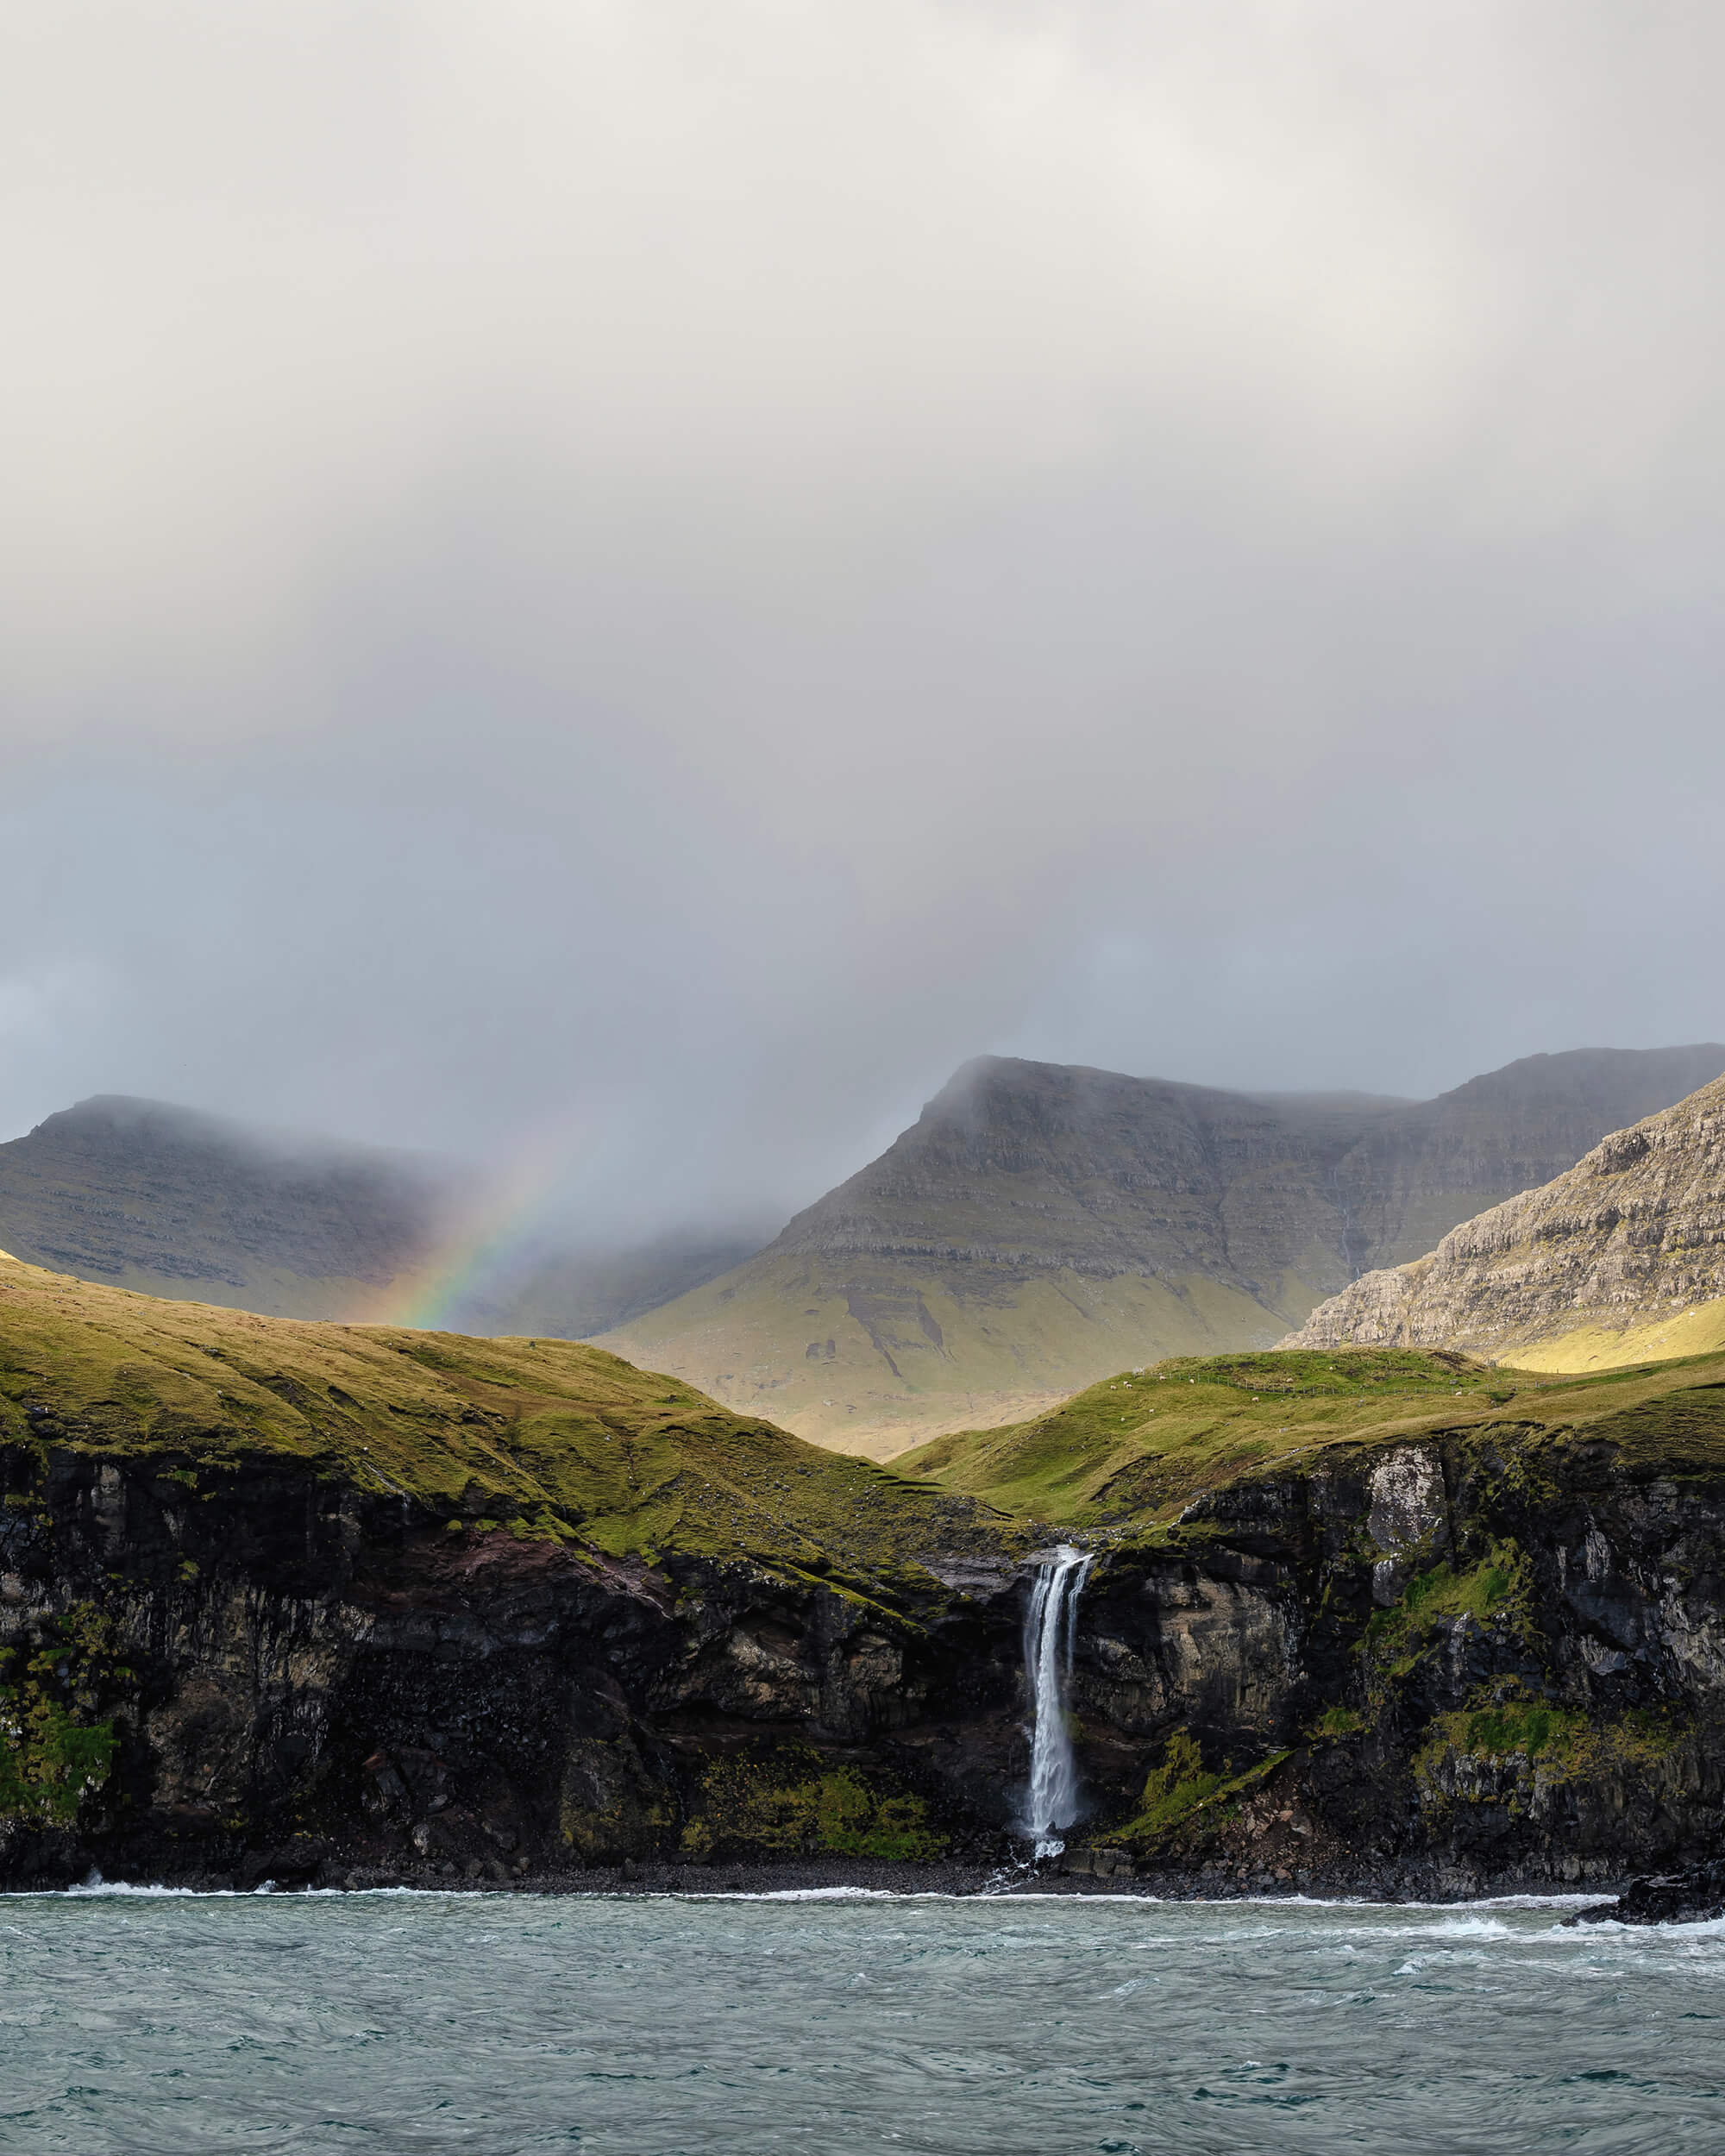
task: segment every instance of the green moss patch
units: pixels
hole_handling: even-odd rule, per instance
[[[1365,1716],[1357,1710],[1344,1705],[1336,1705],[1328,1708],[1313,1722],[1308,1733],[1314,1738],[1340,1739],[1357,1733],[1367,1726]]]
[[[86,1605],[47,1621],[34,1642],[19,1644],[0,1655],[0,1815],[37,1824],[70,1824],[85,1796],[105,1784],[116,1746],[113,1722],[100,1716],[99,1701],[122,1673],[113,1663],[111,1623]]]
[[[923,1800],[901,1790],[887,1789],[849,1766],[824,1766],[813,1753],[781,1751],[767,1759],[725,1759],[709,1765],[702,1778],[698,1800],[681,1839],[683,1852],[696,1858],[828,1854],[909,1862],[935,1857],[945,1848],[948,1838],[930,1827]]]
[[[1291,1755],[1282,1749],[1242,1772],[1226,1761],[1220,1771],[1205,1770],[1200,1745],[1189,1732],[1179,1731],[1168,1739],[1163,1764],[1147,1776],[1137,1814],[1122,1827],[1110,1830],[1110,1837],[1139,1848],[1152,1847],[1195,1826],[1216,1827],[1223,1823],[1240,1800],[1251,1794]]]
[[[1682,1732],[1669,1717],[1651,1710],[1634,1710],[1603,1721],[1562,1707],[1534,1693],[1518,1678],[1498,1678],[1484,1688],[1460,1710],[1434,1717],[1413,1761],[1414,1775],[1429,1796],[1444,1771],[1465,1759],[1485,1764],[1539,1768],[1547,1780],[1576,1781],[1625,1771],[1645,1770],[1672,1754],[1682,1740]],[[1485,1801],[1496,1794],[1487,1783],[1472,1801]]]

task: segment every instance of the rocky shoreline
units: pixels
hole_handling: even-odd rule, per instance
[[[0,1894],[51,1891],[96,1884],[207,1893],[415,1891],[572,1896],[761,1896],[841,1892],[969,1898],[1027,1893],[1043,1896],[1137,1898],[1161,1902],[1351,1901],[1388,1905],[1461,1904],[1508,1896],[1573,1898],[1575,1883],[1526,1870],[1462,1875],[1452,1868],[1426,1865],[1304,1870],[1284,1880],[1265,1872],[1237,1878],[1214,1871],[1158,1867],[1092,1869],[1090,1849],[1075,1850],[1076,1865],[1061,1858],[1032,1860],[1024,1851],[1004,1847],[996,1860],[945,1858],[919,1863],[826,1857],[795,1862],[724,1861],[699,1864],[651,1858],[580,1868],[512,1867],[471,1859],[465,1865],[381,1864],[304,1839],[248,1855],[232,1868],[204,1865],[152,1869],[146,1877],[108,1877],[85,1851],[69,1846],[49,1856],[27,1880],[15,1872]],[[1673,1883],[1607,1877],[1590,1877],[1588,1884],[1640,1908],[1656,1906],[1643,1890]],[[1687,1878],[1715,1877],[1716,1900],[1725,1901],[1725,1865]],[[1617,1913],[1615,1902],[1579,1913],[1582,1921]],[[1696,1921],[1658,1913],[1622,1921]]]

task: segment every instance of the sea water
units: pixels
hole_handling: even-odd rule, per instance
[[[591,2156],[753,2156],[875,2149],[957,2156],[1148,2156],[1148,2152],[1725,2152],[1725,1927],[1562,1930],[1552,1902],[1419,1908],[1022,1896],[975,1899],[571,1897],[414,1895],[198,1896],[138,1894],[0,1898],[0,2149],[11,2152],[430,2156],[585,2151]]]

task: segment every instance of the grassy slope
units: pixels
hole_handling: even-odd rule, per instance
[[[1636,1363],[1684,1358],[1725,1351],[1725,1298],[1720,1298],[1672,1316],[1615,1332],[1600,1326],[1583,1326],[1516,1349],[1516,1366],[1538,1371],[1586,1371],[1619,1368]]]
[[[1032,1523],[1077,1528],[1170,1520],[1199,1491],[1338,1445],[1377,1445],[1435,1429],[1600,1427],[1647,1458],[1725,1458],[1725,1352],[1585,1376],[1527,1372],[1405,1351],[1287,1351],[1176,1359],[1100,1382],[1028,1422],[942,1437],[901,1457],[895,1472],[812,1445],[590,1345],[278,1319],[131,1294],[0,1259],[0,1440],[60,1443],[111,1456],[147,1456],[180,1475],[272,1457],[378,1493],[409,1494],[465,1532],[543,1535],[613,1556],[682,1551],[751,1558],[856,1582],[928,1580],[918,1560],[936,1551],[990,1552],[1022,1543]]]
[[[1125,1363],[1256,1339],[1266,1343],[1285,1329],[1281,1305],[1270,1311],[1217,1282],[1197,1277],[1178,1292],[1165,1283],[1131,1275],[1101,1279],[1068,1271],[1014,1272],[978,1264],[949,1268],[900,1258],[884,1267],[864,1259],[767,1254],[602,1338],[620,1354],[672,1371],[738,1410],[764,1413],[810,1440],[885,1459],[941,1431],[1007,1421],[1045,1409]],[[1281,1300],[1291,1312],[1309,1308],[1317,1292],[1290,1280]],[[852,1309],[861,1299],[874,1330]]]
[[[923,1550],[1000,1544],[987,1512],[853,1459],[812,1448],[767,1423],[729,1413],[685,1384],[640,1370],[591,1345],[293,1321],[136,1295],[0,1259],[0,1439],[53,1441],[112,1456],[149,1455],[191,1474],[260,1458],[293,1462],[372,1491],[410,1494],[467,1531],[552,1536],[616,1556],[677,1550],[757,1557],[783,1568],[808,1568],[862,1581],[906,1578]]]
[[[1686,1453],[1725,1465],[1725,1354],[1588,1376],[1534,1373],[1408,1351],[1344,1349],[1174,1360],[1098,1383],[1046,1415],[1009,1428],[950,1434],[900,1457],[898,1470],[1054,1525],[1077,1528],[1172,1519],[1200,1491],[1345,1443],[1364,1446],[1423,1433],[1509,1424],[1521,1428],[1609,1427],[1626,1450],[1659,1459]]]

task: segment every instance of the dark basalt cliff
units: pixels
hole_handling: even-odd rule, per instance
[[[1011,1808],[1026,1766],[1020,1628],[1035,1532],[874,1475],[879,1505],[924,1519],[919,1558],[829,1560],[761,1546],[626,1552],[474,1514],[497,1496],[398,1495],[323,1457],[105,1444],[41,1407],[0,1453],[0,1880],[15,1886],[83,1875],[292,1884],[448,1878],[581,1885],[693,1866],[849,1865],[861,1877],[917,1878],[916,1863],[963,1864],[975,1878],[1013,1856]],[[1665,1372],[1662,1392],[1601,1390],[1592,1413],[1481,1414],[1324,1445],[1193,1497],[1174,1521],[1093,1534],[1099,1558],[1079,1611],[1073,1702],[1093,1816],[1064,1858],[1070,1877],[1141,1875],[1164,1886],[1353,1883],[1446,1894],[1695,1863],[1717,1853],[1725,1791],[1725,1369]],[[784,1476],[807,1451],[771,1432],[770,1463]]]
[[[11,1446],[4,1454],[7,1506],[0,1528],[0,1638],[13,1648],[13,1750],[29,1764],[0,1796],[0,1877],[67,1877],[94,1863],[111,1876],[327,1877],[359,1865],[417,1877],[455,1869],[493,1878],[737,1848],[770,1858],[824,1848],[888,1858],[931,1852],[975,1820],[994,1821],[1011,1767],[1016,1659],[1007,1614],[940,1589],[888,1607],[848,1586],[710,1556],[616,1557],[432,1515],[423,1507],[277,1466],[216,1471]]]

